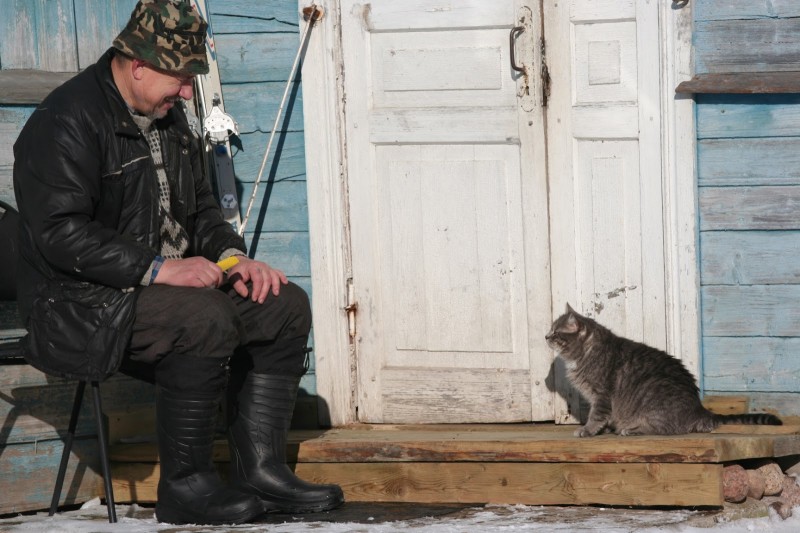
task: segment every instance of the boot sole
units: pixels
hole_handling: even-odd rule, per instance
[[[345,503],[343,499],[335,501],[299,506],[274,500],[262,499],[266,513],[287,514],[305,514],[329,511],[340,507]]]
[[[215,520],[211,519],[204,519],[196,514],[193,514],[167,506],[165,510],[163,506],[155,512],[155,519],[160,523],[166,523],[176,525],[190,524],[201,525],[230,525],[246,523],[260,516],[266,512],[263,508],[253,511],[244,512],[238,513],[235,517]]]

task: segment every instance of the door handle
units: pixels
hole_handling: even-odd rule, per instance
[[[516,64],[515,53],[515,40],[518,34],[524,32],[525,28],[524,26],[516,26],[510,29],[509,39],[510,57],[511,68],[515,71],[525,73],[525,68]]]

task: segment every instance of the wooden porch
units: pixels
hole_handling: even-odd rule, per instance
[[[475,425],[362,425],[326,430],[293,430],[289,447],[290,460],[295,462],[297,475],[316,482],[340,483],[348,501],[450,503],[493,503],[538,505],[701,506],[723,505],[723,468],[725,464],[763,458],[789,458],[800,455],[800,420],[793,420],[781,427],[751,426],[724,426],[714,433],[661,437],[621,437],[608,435],[580,440],[571,434],[576,427],[547,424]],[[117,501],[154,502],[158,479],[157,456],[155,443],[118,444],[112,448],[113,485]],[[219,464],[229,460],[226,442],[219,441],[214,453]]]

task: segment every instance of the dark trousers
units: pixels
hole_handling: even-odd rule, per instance
[[[142,288],[138,297],[134,327],[128,353],[121,368],[122,372],[156,383],[171,390],[193,392],[216,390],[225,387],[228,365],[243,372],[254,371],[258,373],[300,376],[305,372],[306,347],[311,323],[311,314],[308,296],[302,288],[290,282],[282,286],[278,297],[270,293],[263,305],[241,297],[229,286],[214,289],[192,288],[155,285]]]

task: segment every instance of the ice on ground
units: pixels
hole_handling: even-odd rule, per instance
[[[107,508],[95,499],[76,510],[64,512],[50,518],[46,512],[0,519],[0,531],[11,533],[150,533],[154,532],[187,533],[224,533],[267,531],[278,533],[322,532],[329,533],[391,533],[411,530],[432,533],[515,532],[530,531],[534,532],[673,533],[743,533],[756,532],[795,533],[800,531],[800,507],[795,508],[793,516],[783,521],[775,513],[757,518],[730,519],[730,513],[712,511],[623,509],[595,507],[495,506],[431,509],[416,507],[421,515],[396,519],[391,518],[414,509],[415,505],[397,506],[387,514],[387,505],[362,503],[346,505],[347,514],[332,512],[323,519],[306,515],[298,517],[271,515],[259,523],[234,526],[179,526],[157,523],[152,508],[133,505],[117,505],[119,523],[107,523]]]

